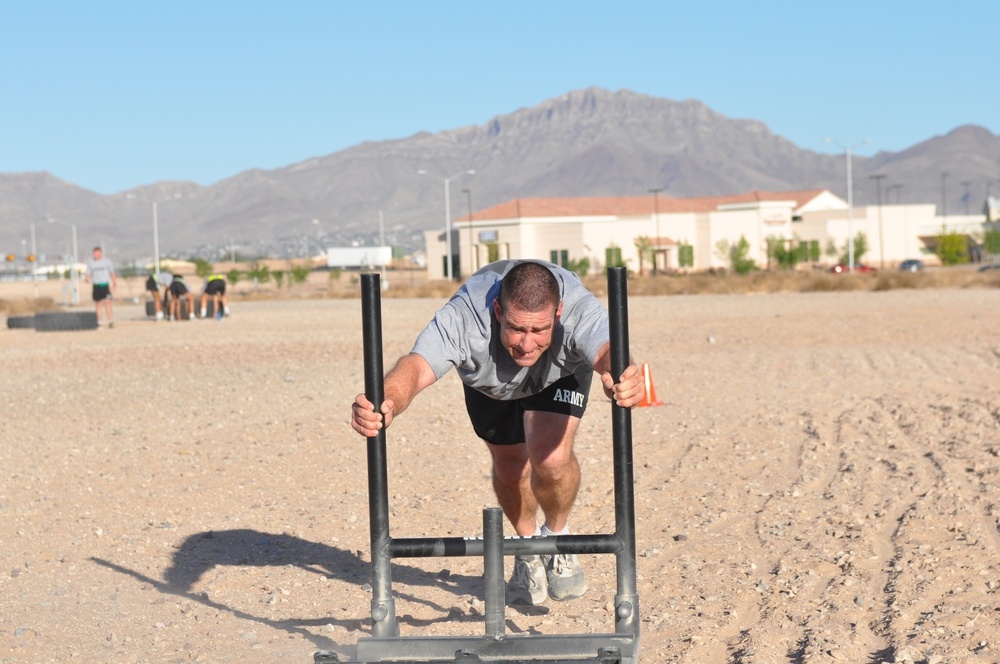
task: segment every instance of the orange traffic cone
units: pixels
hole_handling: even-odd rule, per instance
[[[642,366],[644,385],[644,395],[642,401],[636,406],[639,407],[659,406],[664,404],[657,399],[655,388],[649,364],[645,363]]]

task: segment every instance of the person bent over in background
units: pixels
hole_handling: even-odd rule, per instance
[[[207,302],[210,295],[213,299],[213,303],[215,315],[220,318],[222,314],[228,317],[229,313],[228,300],[226,294],[226,283],[225,279],[222,275],[214,274],[208,277],[201,298],[201,317],[205,318],[207,314]]]
[[[644,394],[641,372],[633,362],[619,377],[611,374],[608,313],[575,274],[549,263],[507,260],[489,264],[472,275],[446,305],[442,307],[418,337],[410,353],[401,357],[384,379],[384,402],[373,405],[362,392],[352,403],[352,428],[364,437],[372,437],[403,413],[417,394],[443,377],[452,368],[456,369],[464,385],[464,402],[475,433],[483,439],[492,459],[492,480],[498,502],[520,537],[569,535],[569,518],[580,484],[580,467],[573,449],[576,432],[589,400],[591,380],[596,372],[606,395],[624,409],[636,406]],[[506,595],[510,604],[542,604],[546,599],[567,600],[582,596],[588,588],[583,570],[575,554],[516,556]],[[540,507],[544,520],[540,526],[536,518]]]
[[[195,306],[194,297],[187,286],[182,275],[177,274],[173,274],[171,283],[167,289],[171,295],[170,304],[170,318],[173,320],[180,320],[183,313],[182,298],[187,304],[188,319],[192,320],[195,319]]]
[[[99,327],[101,323],[101,310],[103,305],[109,328],[113,328],[114,324],[111,300],[112,294],[117,285],[115,269],[111,260],[104,257],[102,247],[94,247],[92,257],[87,264],[86,281],[93,285],[93,297]]]
[[[153,270],[149,275],[146,281],[145,288],[152,298],[154,304],[155,320],[160,321],[164,319],[163,304],[163,300],[160,294],[159,289],[160,285],[157,279],[157,274]]]

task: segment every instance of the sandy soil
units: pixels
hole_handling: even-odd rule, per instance
[[[1000,395],[1000,290],[930,290],[786,295],[635,297],[630,301],[632,354],[652,367],[655,389],[666,405],[633,411],[643,662],[1000,662]],[[67,334],[0,329],[4,406],[0,426],[0,662],[309,662],[318,648],[351,654],[354,643],[371,634],[365,442],[348,428],[348,403],[362,387],[360,304],[350,300],[239,302],[228,320],[153,324],[140,306],[119,306],[117,329]],[[465,420],[457,378],[452,375],[427,391],[387,433],[394,536],[476,535],[481,531],[481,510],[492,504],[487,456]],[[398,622],[405,635],[482,634],[481,561],[476,558],[402,560],[394,569]],[[581,600],[507,613],[508,634],[605,632],[612,629],[613,558],[585,556],[592,590]],[[596,391],[577,443],[585,480],[572,524],[577,532],[612,531],[610,406]],[[405,351],[440,300],[386,300],[383,318],[386,364]]]

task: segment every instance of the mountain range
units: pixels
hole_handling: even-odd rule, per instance
[[[369,142],[274,170],[248,170],[209,186],[173,181],[159,182],[104,196],[61,180],[48,172],[0,174],[0,251],[19,253],[34,219],[39,254],[66,252],[68,232],[47,227],[46,217],[77,226],[81,256],[100,242],[117,261],[153,255],[153,206],[155,201],[160,255],[219,257],[230,254],[286,256],[305,255],[321,245],[376,244],[382,227],[388,243],[418,249],[425,229],[445,227],[444,178],[449,177],[452,219],[514,198],[581,196],[638,196],[662,187],[661,196],[683,197],[731,194],[756,189],[774,191],[826,188],[846,199],[846,157],[807,150],[772,132],[762,121],[726,118],[697,100],[675,101],[635,93],[592,88],[573,92],[493,119],[485,124],[379,142]],[[981,127],[966,124],[901,151],[853,157],[855,204],[874,204],[880,193],[882,203],[940,203],[944,192],[948,213],[980,212],[989,181],[1000,196],[1000,137]],[[886,175],[877,184],[872,175]]]

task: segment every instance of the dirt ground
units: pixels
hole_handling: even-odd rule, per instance
[[[629,304],[632,353],[650,366],[661,406],[633,410],[642,662],[1000,662],[1000,289],[795,294],[633,297]],[[320,648],[350,656],[357,641],[371,635],[365,441],[348,428],[349,402],[363,387],[360,304],[356,299],[235,302],[230,319],[154,324],[139,305],[118,305],[116,329],[62,334],[0,329],[3,405],[0,434],[0,662],[309,662]],[[452,374],[420,396],[387,433],[392,535],[401,537],[478,535],[484,507],[493,506],[487,455],[466,421],[458,379]],[[478,635],[484,632],[480,558],[401,559],[393,571],[398,621],[404,635]],[[507,612],[507,634],[569,634],[613,631],[614,558],[584,556],[591,589],[581,600]],[[577,533],[613,531],[610,406],[597,389],[576,443],[584,478],[572,526]],[[384,300],[383,327],[386,366],[406,350],[441,299]]]

